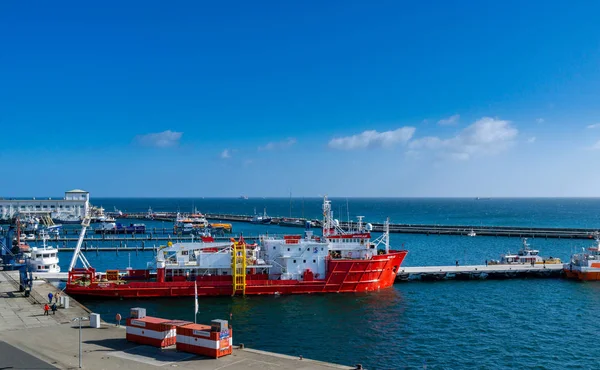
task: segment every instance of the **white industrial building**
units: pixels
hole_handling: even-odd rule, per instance
[[[61,219],[66,217],[70,219],[83,219],[83,216],[90,211],[89,192],[78,189],[66,191],[63,199],[54,199],[50,198],[44,199],[0,199],[0,219],[6,220],[12,218],[16,213],[25,214],[48,214],[54,219]]]

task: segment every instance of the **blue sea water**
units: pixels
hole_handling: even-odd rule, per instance
[[[359,363],[370,369],[472,369],[534,368],[539,369],[575,368],[590,369],[599,367],[598,357],[589,345],[597,340],[596,328],[600,325],[600,284],[576,282],[558,279],[519,279],[504,281],[457,281],[400,283],[389,289],[371,293],[349,294],[201,298],[198,322],[207,322],[215,318],[232,318],[235,343],[243,343],[249,347],[351,365]],[[380,221],[389,215],[393,222],[411,223],[575,227],[600,228],[600,199],[496,199],[476,201],[472,199],[348,199],[350,215],[365,215],[368,221]],[[509,250],[516,251],[522,242],[517,238],[493,237],[436,236],[396,234],[391,236],[392,246],[409,249],[404,266],[453,264],[457,259],[463,264],[480,264]],[[98,199],[93,202],[110,210],[114,206],[126,212],[144,212],[150,205],[155,211],[190,210],[195,206],[201,212],[252,213],[266,207],[268,214],[286,216],[290,212],[289,199]],[[131,306],[147,307],[148,315],[193,320],[193,299],[189,298],[136,300],[83,300],[88,307],[110,321],[118,311],[125,316]],[[144,267],[153,257],[153,251],[135,253],[89,252],[85,255],[100,271],[107,268]],[[588,240],[531,239],[529,243],[544,255],[568,259],[571,253],[591,244]],[[300,229],[234,223],[234,232],[249,235],[261,233],[299,233]],[[320,217],[320,199],[304,199],[305,217]],[[341,203],[340,219],[346,219],[346,199],[334,199],[333,210]],[[301,217],[301,199],[294,199],[292,213]],[[61,267],[67,268],[70,253],[61,253]],[[150,227],[171,227],[160,222],[148,223]]]

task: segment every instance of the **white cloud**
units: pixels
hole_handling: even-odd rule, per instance
[[[530,137],[527,141],[527,143],[534,143],[536,141],[536,137]]]
[[[447,118],[439,120],[438,123],[438,124],[443,125],[450,125],[454,124],[458,122],[460,118],[460,116],[458,113]]]
[[[588,129],[591,129],[600,128],[600,123],[595,123],[597,124],[592,124],[587,126]]]
[[[274,142],[270,142],[263,146],[259,146],[258,149],[260,151],[275,150],[284,149],[293,146],[298,141],[294,138],[289,138],[287,139],[282,141]]]
[[[466,160],[476,155],[486,155],[499,153],[507,148],[511,145],[518,134],[518,130],[511,125],[509,121],[501,120],[488,117],[484,117],[462,130],[454,137],[446,139],[431,136],[418,139],[411,141],[408,146],[413,150],[425,150],[436,151],[452,159]]]
[[[416,129],[413,127],[405,126],[392,131],[379,132],[375,130],[369,130],[355,135],[331,139],[328,144],[330,148],[344,150],[348,150],[368,148],[381,147],[388,148],[398,144],[406,144],[412,137]]]
[[[591,150],[600,150],[600,141],[597,141],[594,145],[589,148]]]
[[[162,132],[156,133],[151,133],[143,135],[139,135],[135,137],[135,141],[142,145],[146,146],[150,146],[162,148],[177,146],[183,134],[182,132],[176,132],[167,130]]]
[[[545,121],[544,118],[537,118],[536,121],[538,123],[543,123]]]
[[[227,159],[231,158],[231,154],[230,150],[226,149],[221,152],[220,157],[223,159]]]

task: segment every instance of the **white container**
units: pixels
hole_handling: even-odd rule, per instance
[[[70,302],[69,302],[70,300],[68,296],[61,296],[61,299],[63,299],[63,308],[67,309],[68,308],[70,307]]]
[[[100,314],[92,313],[91,313],[89,317],[90,323],[90,327],[93,328],[100,328]]]

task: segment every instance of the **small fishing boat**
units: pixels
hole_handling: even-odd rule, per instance
[[[527,238],[522,238],[523,244],[521,249],[515,254],[509,252],[506,254],[502,255],[500,260],[491,260],[488,264],[497,265],[524,264],[561,264],[561,259],[552,257],[544,258],[539,255],[539,250],[531,249],[529,244],[527,242]]]
[[[469,233],[468,232],[467,236],[472,237],[476,236],[477,235],[472,228]]]
[[[264,215],[259,215],[255,213],[254,217],[252,218],[250,222],[256,224],[271,224],[272,220],[272,218],[266,215],[266,209],[265,207],[263,214]]]

